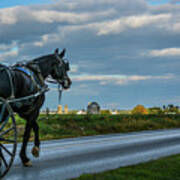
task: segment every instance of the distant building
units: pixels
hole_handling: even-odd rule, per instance
[[[68,105],[65,105],[64,110],[64,114],[68,114]]]
[[[57,115],[58,114],[62,114],[62,105],[58,105]]]
[[[111,112],[112,115],[117,115],[118,113],[118,111],[116,110],[112,111]]]
[[[83,109],[79,111],[78,110],[77,115],[81,115],[86,114],[86,111]]]
[[[92,102],[88,104],[87,109],[87,114],[99,114],[100,112],[100,107],[98,103],[96,102]]]

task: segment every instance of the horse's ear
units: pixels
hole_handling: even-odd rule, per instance
[[[60,49],[56,48],[54,53],[57,54],[58,54],[59,50]]]
[[[59,58],[63,58],[65,54],[66,50],[65,47],[60,54],[59,56],[61,57]]]

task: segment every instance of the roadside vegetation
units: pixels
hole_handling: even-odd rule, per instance
[[[136,165],[124,167],[119,168],[119,169],[108,171],[101,173],[89,175],[83,175],[78,178],[72,179],[75,180],[180,180],[180,170],[179,172],[180,166],[180,155],[174,155],[176,156],[165,157],[167,158],[162,158],[158,160],[149,162],[147,163],[143,163]]]
[[[59,114],[49,115],[41,114],[38,119],[38,123],[40,127],[40,139],[43,140],[55,139],[75,137],[84,136],[95,135],[115,133],[121,133],[137,131],[148,130],[162,129],[175,128],[180,128],[180,115],[57,115]],[[18,141],[22,140],[23,133],[24,131],[25,121],[17,116],[16,117],[17,126],[18,134]],[[34,134],[31,132],[31,141]]]

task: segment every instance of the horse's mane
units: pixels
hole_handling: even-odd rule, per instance
[[[49,55],[42,56],[34,59],[28,62],[29,63],[36,63],[41,62],[50,58],[50,56],[51,58],[53,54],[47,54]]]

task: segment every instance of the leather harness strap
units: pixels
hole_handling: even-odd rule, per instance
[[[11,94],[9,98],[7,99],[14,99],[15,97],[15,92],[14,88],[12,75],[12,71],[10,67],[6,67],[5,70],[7,72],[9,79],[10,85],[11,89],[10,87],[11,91]]]
[[[26,69],[27,67],[28,69],[36,74],[40,82],[39,82],[41,87],[45,86],[44,79],[41,73],[41,71],[39,67],[39,65],[38,67],[36,63],[30,63],[26,65]]]
[[[10,67],[6,66],[2,66],[1,65],[0,70],[5,70],[8,76],[9,82],[10,83],[11,95],[6,99],[14,99],[15,97],[15,90],[13,82],[13,72],[14,70],[18,70],[18,71],[22,72],[31,79],[35,87],[37,87],[38,92],[39,91],[45,87],[46,86],[44,82],[44,80],[40,72],[37,74],[36,72],[36,74],[38,77],[40,82],[38,82],[34,76],[34,72],[31,69],[24,66],[16,66]]]
[[[34,72],[28,68],[24,66],[18,66],[13,68],[15,70],[17,70],[23,72],[24,74],[31,78],[32,81],[35,87],[37,87],[37,90],[40,90],[42,87],[42,85],[36,81],[34,76]]]

